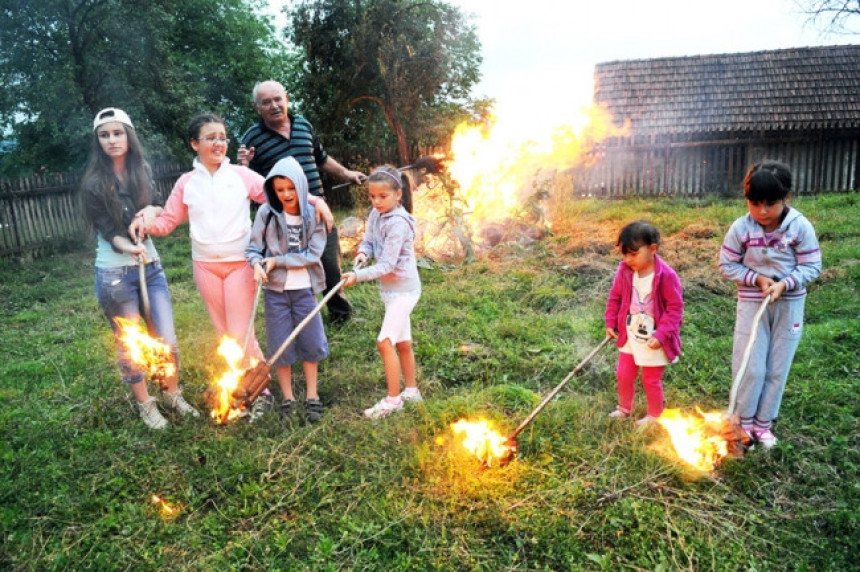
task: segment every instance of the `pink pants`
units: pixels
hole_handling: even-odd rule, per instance
[[[617,388],[620,407],[626,411],[632,411],[634,402],[635,384],[639,368],[635,363],[632,354],[620,352],[616,373],[617,377]],[[665,366],[642,366],[642,382],[647,402],[647,416],[659,417],[663,411],[664,395],[661,379]]]
[[[195,281],[219,338],[227,335],[243,345],[253,308],[257,288],[252,269],[245,261],[215,262],[205,262],[193,261],[193,273]],[[252,334],[248,350],[249,355],[261,360],[265,359],[256,338],[256,334]]]

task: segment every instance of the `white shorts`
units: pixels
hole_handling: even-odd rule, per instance
[[[380,295],[385,307],[385,313],[380,332],[377,338],[378,343],[388,339],[394,344],[405,341],[412,341],[410,314],[420,298],[421,290],[408,292],[393,292],[381,291]]]

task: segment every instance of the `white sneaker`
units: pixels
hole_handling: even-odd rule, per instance
[[[416,386],[415,388],[407,387],[401,392],[400,397],[402,401],[414,402],[415,403],[423,401],[423,399],[420,391]]]
[[[646,427],[657,421],[657,417],[647,415],[640,419],[635,422],[636,427],[641,428]]]
[[[183,415],[190,415],[194,417],[200,417],[200,413],[185,400],[180,389],[178,389],[174,392],[163,391],[163,394],[165,405],[178,412]]]
[[[607,415],[611,418],[623,419],[629,417],[630,413],[626,411],[620,407],[617,407],[614,411]]]
[[[138,406],[140,411],[140,415],[146,425],[152,429],[162,429],[168,425],[168,423],[159,410],[155,397],[150,396],[149,399],[143,402],[138,402]]]
[[[261,420],[267,412],[273,409],[274,403],[274,397],[270,392],[269,394],[263,393],[258,396],[252,406],[249,421],[251,423],[255,423]]]
[[[381,419],[403,408],[403,400],[398,397],[395,404],[390,403],[387,397],[384,397],[372,407],[364,410],[364,416],[371,419]]]

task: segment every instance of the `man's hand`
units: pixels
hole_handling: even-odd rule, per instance
[[[358,171],[349,170],[345,170],[343,177],[350,182],[356,185],[361,185],[367,177],[362,173]]]
[[[245,145],[240,145],[237,155],[237,160],[240,165],[247,167],[250,163],[255,153],[255,147],[251,147],[250,149],[246,148]]]
[[[326,203],[321,197],[317,197],[314,206],[316,214],[316,221],[318,223],[324,220],[327,232],[331,232],[334,225],[334,218],[330,209]]]

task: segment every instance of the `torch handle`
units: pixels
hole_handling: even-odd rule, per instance
[[[742,357],[741,363],[733,382],[730,394],[730,400],[728,410],[728,415],[734,415],[735,411],[737,394],[741,381],[745,374],[754,344],[756,340],[759,322],[767,306],[771,300],[771,296],[769,293],[761,304],[753,319],[749,339]]]
[[[519,425],[508,438],[508,441],[513,441],[517,436],[543,409],[574,376],[579,373],[584,366],[601,350],[607,345],[612,338],[607,335],[599,345],[594,348],[542,401]]]
[[[257,287],[251,314],[250,315],[249,322],[243,344],[243,353],[247,355],[254,328],[254,323],[262,288],[262,280],[258,279],[257,282]]]
[[[291,333],[273,355],[266,362],[270,368],[276,362],[301,332],[322,309],[325,304],[342,288],[346,281],[345,277],[337,283],[321,300],[317,306],[295,327]],[[357,270],[363,266],[363,264],[356,264],[352,270]]]
[[[140,254],[138,258],[140,296],[142,304],[145,322],[146,322],[148,331],[151,336],[155,336],[155,330],[152,318],[150,302],[146,277],[146,263],[144,254]]]

